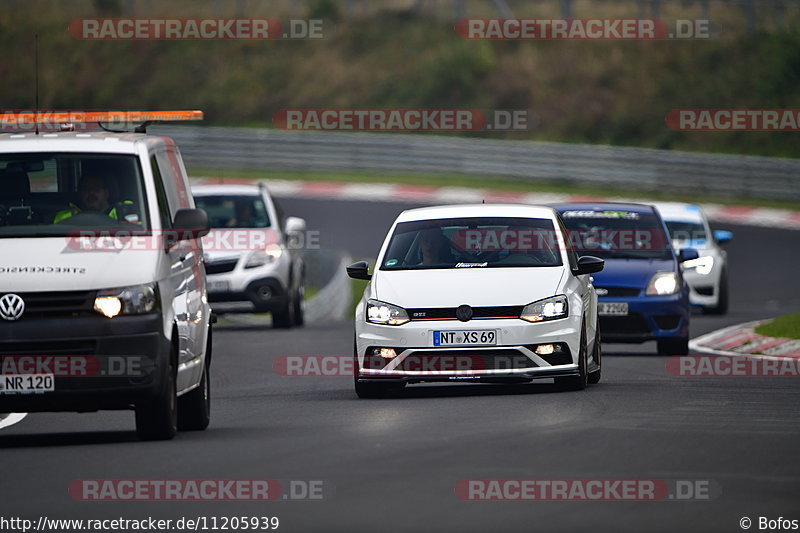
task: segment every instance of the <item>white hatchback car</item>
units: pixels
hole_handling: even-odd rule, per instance
[[[367,262],[356,263],[347,268],[350,277],[370,280],[355,313],[355,389],[359,397],[378,397],[395,391],[407,383],[430,382],[524,382],[536,378],[554,378],[560,389],[581,389],[600,380],[601,366],[600,334],[597,325],[597,299],[589,274],[600,271],[604,262],[588,255],[579,260],[565,239],[567,233],[557,212],[550,207],[480,204],[420,208],[404,211],[393,224],[381,248],[374,274],[369,275]]]
[[[690,288],[690,303],[695,306],[700,306],[705,314],[725,314],[728,308],[729,296],[728,269],[727,252],[719,246],[733,239],[733,232],[722,230],[711,231],[707,218],[699,206],[685,203],[667,202],[654,204],[658,210],[668,229],[676,253],[685,248],[695,248],[700,256],[682,263],[683,275]]]
[[[273,327],[286,328],[303,325],[304,320],[304,302],[305,270],[302,256],[293,244],[293,238],[306,229],[305,220],[295,217],[284,217],[278,205],[263,185],[197,185],[191,189],[197,205],[208,213],[212,232],[204,239],[204,256],[208,281],[209,299],[216,313],[235,312],[271,312]]]

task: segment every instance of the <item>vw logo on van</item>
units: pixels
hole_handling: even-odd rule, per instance
[[[16,294],[6,294],[0,298],[0,318],[9,321],[13,321],[18,320],[22,316],[25,309],[25,304],[22,298]]]

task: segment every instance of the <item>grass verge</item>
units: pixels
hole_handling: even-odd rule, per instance
[[[755,332],[758,334],[771,337],[782,338],[800,339],[800,313],[795,313],[778,317],[769,322],[763,324],[755,328]]]

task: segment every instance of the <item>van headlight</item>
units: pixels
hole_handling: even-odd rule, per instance
[[[283,255],[283,250],[280,245],[272,244],[263,249],[253,251],[250,255],[244,267],[246,269],[254,268],[270,264],[278,260]]]
[[[689,260],[682,263],[683,269],[690,269],[694,268],[697,273],[701,275],[707,275],[711,273],[714,265],[714,256],[703,256],[696,259]]]
[[[531,303],[525,306],[520,314],[520,318],[529,322],[538,322],[563,318],[567,317],[568,311],[568,304],[566,295],[560,295]]]
[[[366,318],[367,322],[384,325],[391,325],[398,326],[406,323],[410,320],[405,309],[397,306],[376,300],[371,299],[367,301]]]
[[[679,289],[678,275],[673,272],[658,272],[653,275],[648,284],[646,291],[646,295],[657,295],[659,296],[675,294]]]
[[[158,301],[157,296],[157,291],[154,284],[143,284],[134,286],[112,289],[106,289],[98,291],[94,303],[93,309],[99,313],[109,318],[112,318],[121,314],[126,314],[130,315],[148,313],[156,309]]]

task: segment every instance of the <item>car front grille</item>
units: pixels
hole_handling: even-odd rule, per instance
[[[234,270],[238,262],[238,258],[234,259],[223,260],[212,262],[206,262],[205,269],[206,267],[206,273],[210,275],[213,274],[218,274],[230,272]]]
[[[0,341],[0,357],[5,356],[36,355],[94,355],[96,350],[96,340],[71,340],[49,341],[21,342],[4,342]]]
[[[51,291],[47,292],[13,292],[21,297],[26,305],[21,319],[35,317],[71,316],[73,315],[92,311],[96,291]],[[1,297],[6,293],[0,293]]]
[[[490,306],[486,307],[472,307],[473,315],[471,320],[482,319],[496,319],[519,318],[521,312],[524,306]],[[457,320],[455,307],[447,308],[422,308],[406,309],[412,321],[435,320]]]
[[[634,297],[639,295],[641,289],[637,288],[617,287],[596,287],[596,291],[598,292],[598,296],[603,297]]]
[[[642,315],[634,313],[624,316],[600,316],[599,321],[600,329],[603,334],[641,335],[650,333],[650,328]]]

